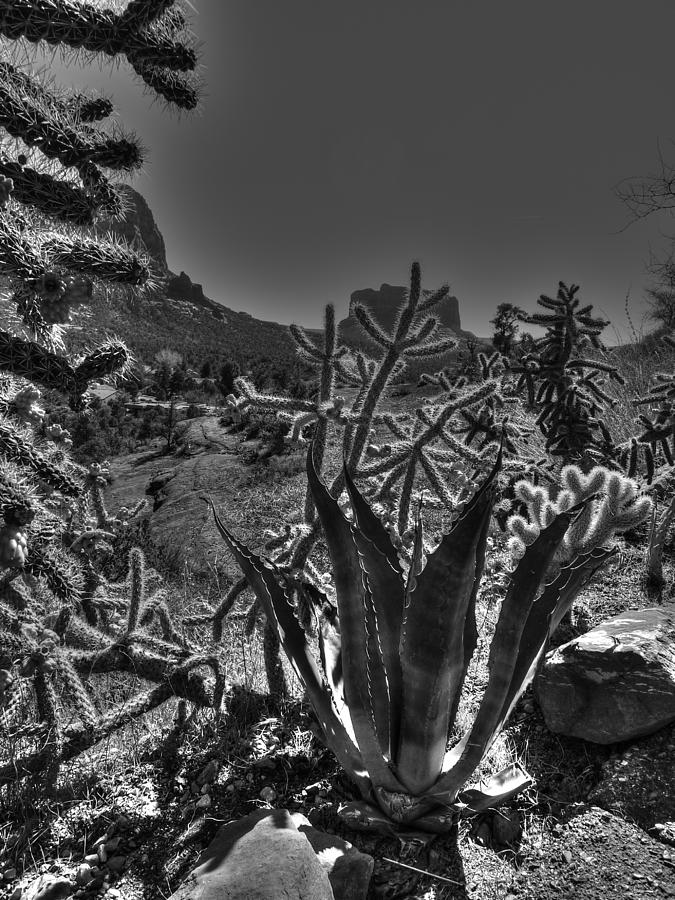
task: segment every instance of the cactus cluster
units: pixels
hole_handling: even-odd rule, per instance
[[[48,746],[27,753],[10,764],[0,766],[0,786],[21,777],[41,772],[74,756],[123,725],[173,697],[182,697],[197,704],[221,708],[225,684],[218,660],[200,653],[179,631],[166,604],[162,587],[147,596],[144,557],[139,549],[130,551],[128,579],[120,584],[110,583],[84,564],[89,561],[91,544],[114,535],[91,527],[86,531],[66,538],[74,555],[84,562],[76,598],[54,592],[61,605],[41,620],[21,579],[4,583],[0,596],[0,681],[3,686],[0,701],[0,720],[6,737],[21,739],[40,733],[48,737]],[[156,685],[148,691],[142,691],[109,714],[99,710],[100,691],[96,690],[96,675],[123,671]],[[38,719],[32,725],[26,715],[33,695]],[[0,552],[5,552],[5,533],[0,534]],[[53,701],[58,692],[62,699],[58,705]],[[13,565],[3,558],[2,565]]]
[[[439,321],[432,312],[448,293],[447,285],[431,292],[422,290],[420,265],[412,264],[409,292],[387,334],[364,306],[356,305],[353,312],[363,329],[381,350],[378,360],[338,345],[334,308],[326,307],[323,347],[316,344],[298,324],[289,328],[300,355],[320,368],[318,396],[311,400],[259,392],[244,376],[234,380],[238,396],[229,397],[229,416],[243,415],[250,410],[272,412],[289,424],[289,439],[299,450],[310,431],[314,464],[320,473],[325,465],[328,434],[336,434],[350,472],[366,481],[374,500],[383,505],[392,520],[392,537],[404,555],[412,550],[412,511],[416,498],[425,491],[454,510],[462,501],[471,481],[464,469],[484,472],[506,426],[493,420],[490,441],[486,441],[479,451],[468,446],[462,434],[467,420],[461,415],[490,405],[490,398],[497,394],[497,381],[491,377],[494,361],[488,365],[484,382],[448,396],[442,392],[437,401],[418,410],[416,416],[404,422],[378,411],[389,385],[405,368],[406,360],[433,359],[456,346],[455,338],[438,334]],[[265,545],[278,563],[287,563],[314,584],[321,584],[321,575],[310,557],[320,536],[320,523],[316,514],[313,493],[307,487],[302,523],[271,536]],[[384,424],[395,440],[383,450],[373,443],[373,427]],[[267,672],[269,682],[282,696],[285,691],[276,666]],[[349,404],[337,391],[338,382],[356,389],[356,396]],[[344,490],[344,473],[337,472],[329,489],[337,496]],[[272,649],[277,639],[268,620],[265,626],[265,646]],[[256,600],[249,616],[253,622],[263,607]],[[308,620],[307,608],[300,617]]]
[[[536,421],[545,438],[547,452],[571,462],[587,460],[605,463],[611,460],[613,441],[600,413],[613,402],[603,387],[605,376],[622,384],[623,379],[616,367],[595,355],[589,357],[585,353],[604,350],[599,336],[609,322],[593,316],[591,303],[581,307],[578,296],[579,286],[560,283],[556,298],[542,295],[537,302],[546,312],[520,316],[524,322],[546,328],[546,335],[534,341],[534,347],[512,366],[512,372],[519,374],[519,385],[527,391],[529,404],[541,408]]]
[[[4,50],[0,76],[0,268],[9,314],[0,336],[0,715],[2,737],[16,739],[12,764],[0,764],[0,786],[25,775],[45,774],[55,779],[59,764],[137,716],[175,696],[219,707],[224,687],[217,661],[193,649],[173,622],[162,592],[148,593],[141,551],[131,551],[129,583],[108,583],[101,565],[123,538],[140,507],[113,515],[106,508],[102,491],[106,472],[99,467],[86,471],[69,457],[70,435],[58,425],[44,426],[44,414],[52,392],[57,392],[77,410],[86,406],[90,384],[124,375],[132,360],[124,343],[111,339],[76,356],[67,351],[71,311],[108,284],[140,289],[154,284],[148,255],[105,234],[105,222],[124,214],[123,199],[111,179],[118,173],[126,176],[140,169],[146,153],[137,137],[109,120],[114,109],[110,99],[62,90],[31,64],[31,48],[55,47],[61,51],[127,61],[145,85],[172,106],[191,110],[197,103],[196,54],[183,10],[172,0],[132,0],[117,12],[89,2],[15,0],[0,3],[0,33]],[[95,687],[98,673],[126,672],[156,685],[106,713],[99,708]]]

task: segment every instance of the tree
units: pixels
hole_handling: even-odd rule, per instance
[[[518,322],[524,313],[522,309],[510,303],[502,303],[498,305],[496,316],[489,321],[495,327],[495,331],[492,342],[496,349],[500,351],[504,356],[510,356],[512,351],[513,345],[518,329]]]
[[[203,363],[200,369],[200,377],[204,379],[211,378],[212,374],[212,364],[211,360],[206,359]]]
[[[675,290],[672,288],[652,288],[647,290],[649,310],[649,318],[657,323],[658,329],[664,329],[670,332],[675,329]]]
[[[240,375],[240,367],[236,361],[226,361],[221,368],[219,380],[219,387],[224,396],[227,396],[233,392],[235,387],[234,382],[236,378]]]
[[[156,364],[153,379],[158,399],[165,400],[179,391],[183,376],[181,369],[183,360],[180,354],[173,350],[165,348],[156,354],[154,360]]]

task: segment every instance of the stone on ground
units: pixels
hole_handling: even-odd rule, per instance
[[[64,900],[72,896],[75,889],[71,882],[66,877],[58,877],[50,873],[45,873],[37,879],[20,895],[22,900]]]
[[[650,734],[675,721],[675,604],[660,607],[622,613],[579,637],[559,647],[548,656],[536,683],[538,698],[548,728],[554,732],[602,744],[621,742]]]
[[[261,809],[242,819],[223,826],[201,856],[195,869],[180,888],[171,896],[170,900],[302,900],[334,900],[334,895],[327,875],[305,835],[299,832],[287,810]]]
[[[292,819],[298,829],[308,840],[327,874],[336,900],[366,900],[374,865],[373,857],[358,850],[349,842],[335,835],[314,828],[306,817],[299,813],[293,813]]]

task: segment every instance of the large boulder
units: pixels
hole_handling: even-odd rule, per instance
[[[626,612],[605,622],[583,635],[559,647],[548,656],[536,683],[537,694],[547,726],[554,732],[602,744],[620,742],[650,734],[675,721],[675,604],[662,607]]]
[[[284,900],[334,900],[334,895],[327,875],[305,835],[299,832],[287,810],[260,809],[243,818],[223,826],[201,856],[195,869],[169,900]]]

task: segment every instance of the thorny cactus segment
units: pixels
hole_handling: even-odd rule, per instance
[[[546,334],[535,341],[533,350],[524,356],[520,363],[511,367],[519,376],[519,386],[526,389],[530,405],[537,404],[540,409],[536,422],[545,438],[547,451],[568,461],[588,457],[604,463],[607,455],[616,455],[608,430],[600,415],[612,402],[602,385],[605,376],[622,384],[623,379],[616,367],[594,356],[585,356],[589,352],[603,350],[599,335],[609,322],[592,316],[592,304],[581,307],[577,294],[580,287],[560,282],[556,298],[541,296],[537,302],[546,311],[522,316],[523,321],[546,328]]]
[[[640,495],[637,482],[599,465],[586,474],[574,464],[563,467],[560,476],[562,487],[555,499],[551,499],[549,489],[544,487],[535,487],[525,480],[515,484],[515,496],[527,505],[529,519],[519,515],[511,516],[506,524],[510,532],[509,549],[514,560],[521,558],[526,548],[556,516],[582,501],[588,501],[585,509],[568,530],[554,558],[555,565],[562,565],[597,548],[604,548],[609,545],[616,533],[628,530],[646,519],[652,510],[652,499]]]
[[[18,777],[34,774],[71,757],[101,740],[117,728],[173,697],[183,697],[198,705],[221,708],[225,684],[217,660],[197,653],[178,633],[160,590],[142,605],[145,589],[143,555],[135,548],[130,555],[129,599],[127,605],[127,625],[119,629],[104,624],[115,605],[112,601],[90,595],[89,600],[104,615],[98,627],[82,621],[74,597],[64,597],[60,613],[47,616],[45,625],[38,619],[27,591],[3,591],[0,600],[0,724],[12,734],[24,726],[13,716],[18,697],[35,693],[39,720],[59,728],[64,738],[63,745],[47,755],[40,750],[17,761],[17,765],[0,766],[0,786]],[[148,694],[142,692],[118,709],[104,715],[98,714],[91,681],[95,674],[122,671],[157,684]],[[71,716],[73,712],[50,703],[54,681],[61,683],[82,723],[60,726],[61,713]],[[157,636],[153,627],[156,618],[163,635]],[[213,677],[205,676],[199,670],[209,669]],[[4,533],[0,538],[4,554]]]
[[[252,553],[227,529],[213,509],[216,525],[276,631],[287,655],[305,685],[326,740],[359,789],[364,802],[347,805],[346,821],[365,823],[383,817],[430,831],[448,830],[454,814],[465,808],[475,811],[510,796],[531,782],[521,770],[499,773],[490,784],[465,789],[465,785],[498,734],[518,697],[529,683],[554,627],[576,594],[612,553],[597,549],[577,556],[544,588],[546,574],[567,533],[591,501],[587,497],[559,512],[542,528],[512,573],[490,650],[488,683],[472,728],[455,748],[445,749],[457,712],[458,700],[476,642],[475,603],[484,568],[487,534],[502,454],[436,548],[424,560],[421,518],[418,513],[411,565],[406,578],[388,533],[345,470],[343,475],[354,514],[351,522],[317,473],[311,446],[307,455],[307,478],[333,566],[337,608],[318,590],[313,606],[318,612],[322,674],[318,670],[288,591],[290,569]]]
[[[0,569],[0,730],[24,743],[25,753],[0,766],[0,787],[24,776],[46,773],[53,784],[60,762],[88,748],[125,723],[176,696],[220,710],[225,684],[216,659],[196,653],[178,627],[161,590],[147,596],[142,553],[132,552],[127,603],[121,595],[126,585],[111,585],[98,569],[138,509],[111,516],[101,495],[105,472],[100,466],[87,474],[69,458],[70,436],[60,425],[44,425],[39,387],[62,392],[76,410],[85,404],[90,382],[126,374],[131,355],[123,343],[112,339],[74,359],[67,357],[63,337],[74,307],[88,302],[100,282],[136,287],[153,286],[149,256],[111,236],[105,238],[81,231],[103,215],[118,217],[124,213],[122,198],[103,172],[137,170],[145,153],[136,137],[105,121],[114,110],[109,99],[68,93],[46,79],[29,63],[30,43],[46,42],[49,46],[125,59],[146,83],[172,104],[193,109],[198,99],[193,73],[197,59],[184,11],[172,0],[130,0],[119,13],[98,3],[63,0],[0,0],[0,36],[12,57],[0,63],[0,130],[8,137],[0,153],[0,270],[21,323],[35,341],[0,329],[0,478]],[[119,671],[157,685],[102,715],[95,701],[95,675]],[[39,738],[40,748],[26,749]]]

